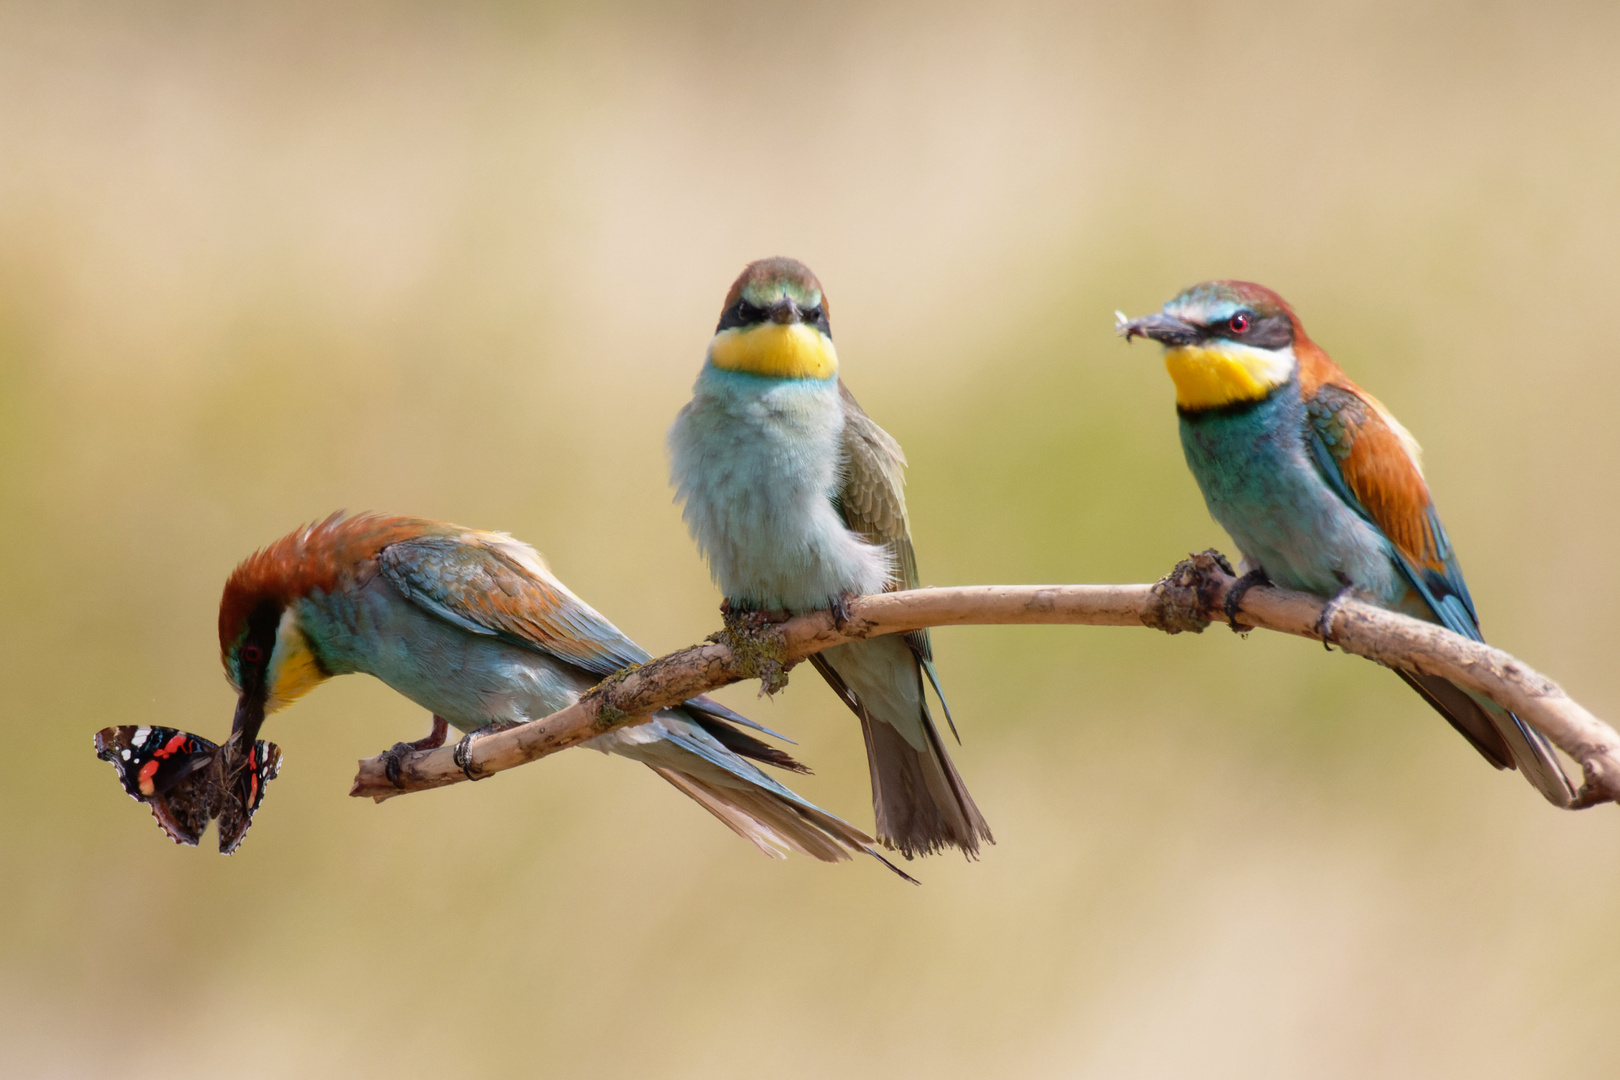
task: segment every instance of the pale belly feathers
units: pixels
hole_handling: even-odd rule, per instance
[[[833,503],[842,481],[844,419],[836,379],[774,379],[706,367],[669,435],[673,478],[688,526],[710,564],[712,575],[730,603],[751,609],[801,611],[824,608],[843,594],[880,593],[894,573],[887,550],[861,540],[845,526]]]

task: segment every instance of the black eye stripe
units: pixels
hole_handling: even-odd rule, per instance
[[[768,314],[765,310],[745,300],[741,300],[724,311],[717,327],[716,333],[728,329],[761,324],[768,319]]]
[[[268,600],[259,605],[250,615],[247,622],[246,639],[237,653],[241,689],[250,693],[262,692],[268,659],[271,654],[279,627],[281,614],[279,606]]]
[[[716,333],[729,329],[760,325],[770,320],[769,311],[744,299],[740,299],[723,312],[716,329]],[[830,338],[830,328],[824,303],[818,303],[814,307],[801,309],[800,319],[805,325],[814,326]]]
[[[1293,340],[1292,324],[1285,314],[1279,314],[1263,317],[1253,312],[1243,311],[1204,328],[1205,338],[1222,338],[1265,349],[1278,349],[1291,345]],[[1247,314],[1249,318],[1246,330],[1239,332],[1232,330],[1231,321],[1238,314]]]

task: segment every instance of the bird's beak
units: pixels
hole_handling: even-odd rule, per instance
[[[1173,316],[1161,312],[1127,321],[1122,313],[1116,312],[1116,333],[1128,341],[1136,336],[1142,336],[1169,346],[1183,346],[1192,344],[1199,340],[1201,333],[1197,327]]]
[[[265,718],[265,704],[262,696],[241,692],[233,720],[231,741],[242,755],[256,741]]]
[[[784,298],[769,308],[769,315],[772,321],[777,324],[786,325],[801,321],[799,309],[794,301],[789,298]]]

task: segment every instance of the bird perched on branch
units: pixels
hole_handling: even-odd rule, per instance
[[[1247,570],[1227,599],[1227,615],[1235,617],[1244,589],[1265,581],[1331,598],[1318,627],[1326,643],[1338,602],[1351,594],[1442,626],[1480,642],[1477,612],[1423,476],[1417,443],[1377,400],[1360,388],[1309,338],[1290,306],[1271,290],[1248,282],[1216,281],[1195,285],[1168,302],[1160,313],[1128,321],[1120,314],[1117,331],[1128,340],[1138,335],[1161,342],[1175,388],[1183,450],[1212,515],[1238,544]],[[1511,713],[1436,676],[1400,672],[1401,676],[1497,768],[1517,768],[1552,803],[1567,807],[1575,794],[1546,739]]]
[[[110,728],[97,735],[97,751],[116,765],[130,795],[150,804],[160,824],[175,841],[195,845],[211,817],[220,817],[220,850],[229,852],[240,842],[281,754],[257,739],[262,722],[331,676],[359,672],[374,675],[433,714],[433,729],[423,740],[395,745],[395,772],[400,751],[441,746],[451,725],[468,734],[458,747],[458,761],[467,769],[466,749],[476,733],[543,717],[564,708],[605,676],[651,657],[552,576],[534,549],[506,535],[406,517],[339,514],[290,534],[242,561],[226,583],[218,618],[225,672],[239,696],[231,737],[222,748],[174,729]],[[790,849],[830,862],[848,859],[850,850],[872,852],[868,836],[796,795],[745,759],[806,773],[792,757],[740,729],[766,730],[705,696],[642,723],[607,732],[584,745],[642,762],[766,853],[779,857]]]
[[[841,611],[850,596],[917,586],[918,578],[902,490],[904,457],[898,444],[863,412],[841,380],[822,287],[808,268],[794,260],[775,257],[750,264],[731,286],[693,394],[669,433],[673,478],[689,529],[706,557],[731,613]],[[927,632],[840,645],[811,657],[815,667],[860,719],[866,740],[878,836],[908,858],[953,845],[971,857],[992,835],[942,744],[925,699],[923,674],[939,689]]]

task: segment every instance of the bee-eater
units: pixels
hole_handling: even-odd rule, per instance
[[[1175,390],[1183,451],[1213,517],[1236,541],[1247,571],[1228,597],[1227,615],[1235,615],[1244,588],[1265,581],[1335,599],[1351,595],[1443,626],[1473,640],[1482,640],[1474,604],[1427,487],[1416,441],[1375,398],[1361,389],[1309,338],[1291,307],[1273,291],[1249,282],[1217,281],[1195,285],[1168,302],[1160,313],[1128,321],[1121,315],[1116,330],[1128,340],[1139,335],[1161,342]],[[1440,677],[1397,672],[1497,768],[1518,768],[1551,803],[1568,806],[1574,791],[1545,738],[1512,714]],[[1325,643],[1336,605],[1330,602],[1319,627]]]
[[[603,677],[651,656],[553,577],[535,550],[507,535],[407,517],[338,514],[291,533],[247,558],[230,575],[220,604],[219,633],[223,665],[238,698],[231,737],[221,753],[211,743],[172,729],[113,727],[97,735],[97,751],[116,765],[130,795],[150,804],[160,824],[175,841],[194,845],[211,817],[220,817],[220,850],[229,852],[239,843],[280,757],[274,746],[256,741],[263,721],[332,676],[360,672],[373,675],[434,714],[429,736],[393,750],[442,746],[450,725],[470,734],[536,719],[565,708]],[[829,862],[848,859],[848,850],[871,852],[872,839],[766,776],[745,757],[804,773],[796,760],[737,728],[757,725],[705,696],[651,719],[598,736],[584,745],[642,762],[766,853],[779,857],[790,848]]]
[[[866,416],[840,378],[823,289],[809,269],[793,259],[775,258],[752,262],[732,284],[692,396],[669,433],[673,477],[685,520],[732,612],[842,611],[849,597],[917,585],[918,577],[902,488],[905,460],[898,443]],[[942,744],[925,699],[923,673],[939,688],[927,631],[836,646],[812,657],[812,663],[860,720],[866,740],[877,834],[908,858],[954,845],[971,857],[992,835]]]

